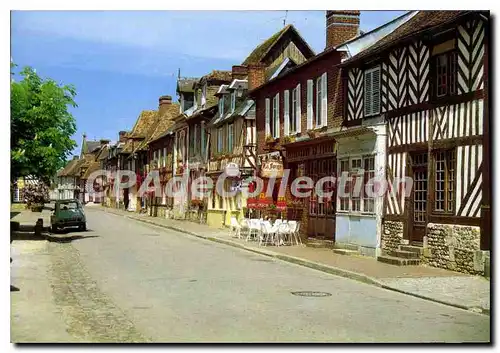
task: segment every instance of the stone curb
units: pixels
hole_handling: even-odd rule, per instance
[[[351,271],[291,256],[245,246],[232,241],[211,236],[206,236],[180,228],[174,226],[170,226],[137,217],[117,213],[101,208],[101,211],[128,218],[134,220],[194,236],[198,238],[204,239],[234,247],[262,255],[274,258],[334,275],[358,281],[367,284],[376,286],[388,290],[434,302],[472,312],[490,316],[490,309],[475,307],[471,307],[442,300],[399,289],[383,283],[372,277],[366,275]]]

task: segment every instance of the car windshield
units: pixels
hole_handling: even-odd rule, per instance
[[[63,210],[75,210],[79,208],[79,204],[78,203],[73,201],[74,202],[61,203],[60,205],[60,209]]]

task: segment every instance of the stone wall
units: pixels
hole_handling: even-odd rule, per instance
[[[383,221],[383,230],[381,238],[381,246],[382,250],[388,251],[392,251],[398,249],[402,242],[403,236],[403,222],[393,221]]]
[[[432,266],[470,274],[484,274],[485,260],[488,253],[480,250],[480,228],[473,226],[438,224],[431,223],[427,225],[426,247],[422,261]]]

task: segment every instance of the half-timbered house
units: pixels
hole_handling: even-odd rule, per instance
[[[255,48],[241,64],[232,68],[232,82],[219,88],[217,95],[219,99],[219,107],[218,112],[211,124],[210,134],[211,142],[210,171],[215,183],[218,176],[225,171],[226,167],[238,168],[240,175],[226,178],[224,189],[230,193],[225,196],[217,194],[214,188],[208,204],[209,223],[219,226],[222,224],[229,225],[231,216],[242,218],[245,209],[263,206],[255,203],[248,204],[242,193],[246,177],[253,175],[257,169],[256,156],[256,146],[257,138],[255,120],[255,103],[247,94],[247,90],[255,88],[278,75],[289,67],[303,62],[314,55],[313,51],[292,25],[287,25]]]
[[[173,118],[179,115],[179,104],[172,102],[172,96],[161,96],[159,99],[159,107],[158,112],[159,118],[153,131],[147,143],[148,147],[148,172],[158,172],[161,188],[161,193],[153,195],[154,199],[149,208],[150,215],[164,218],[169,215],[173,205],[172,198],[168,197],[165,191],[166,185],[173,175],[173,133],[171,129],[173,122]]]
[[[365,180],[374,175],[385,178],[390,186],[382,201],[378,203],[375,212],[383,215],[376,232],[366,233],[367,241],[381,247],[385,254],[378,259],[392,263],[402,263],[399,257],[418,257],[418,253],[423,253],[422,259],[435,266],[475,273],[481,272],[484,261],[483,250],[490,250],[490,209],[491,201],[488,84],[488,55],[489,13],[468,11],[417,11],[404,23],[391,33],[343,63],[344,95],[346,101],[343,125],[349,128],[346,134],[359,136],[359,142],[339,142],[339,172],[347,171],[355,175],[360,170],[364,170]],[[373,203],[366,194],[358,198],[349,197],[340,201],[340,206],[367,212]],[[360,239],[364,230],[350,227],[348,241]],[[374,154],[354,151],[366,145],[375,144]],[[337,235],[342,233],[337,227]]]
[[[257,110],[257,122],[258,156],[278,155],[290,172],[286,198],[286,217],[301,220],[301,236],[313,243],[333,246],[334,242],[342,243],[342,237],[348,236],[350,224],[338,215],[339,207],[343,211],[344,201],[338,203],[335,186],[330,182],[325,182],[320,187],[325,194],[320,195],[314,191],[306,198],[295,198],[290,189],[291,182],[299,177],[310,177],[315,183],[324,178],[337,175],[337,156],[338,150],[336,140],[345,137],[355,145],[359,145],[355,138],[345,134],[343,126],[343,104],[344,100],[339,66],[343,60],[360,52],[390,33],[407,19],[401,17],[369,33],[359,34],[359,11],[326,11],[326,47],[324,51],[301,63],[284,62],[282,68],[274,73],[271,79],[251,91],[250,95],[256,100]],[[373,205],[367,203],[371,218],[375,218]],[[366,162],[373,164],[373,159]],[[362,201],[356,207],[361,207]]]
[[[255,152],[256,146],[255,115],[255,103],[247,97],[248,85],[247,75],[248,71],[247,66],[232,66],[232,82],[221,86],[215,95],[219,98],[218,105],[218,112],[208,126],[210,145],[209,165],[207,175],[211,177],[215,186],[219,176],[227,171],[227,168],[232,168],[232,172],[226,173],[226,180],[224,184],[224,190],[228,191],[228,195],[218,194],[214,186],[208,200],[207,223],[214,226],[229,225],[231,216],[239,219],[244,215],[243,210],[246,206],[246,201],[241,192],[243,181],[254,173],[256,166]]]

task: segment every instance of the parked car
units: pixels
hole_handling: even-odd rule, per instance
[[[59,229],[63,229],[69,227],[77,227],[81,230],[86,231],[86,218],[83,207],[81,203],[78,199],[68,199],[66,200],[56,200],[52,215],[51,216],[51,228],[53,232],[57,231]]]

